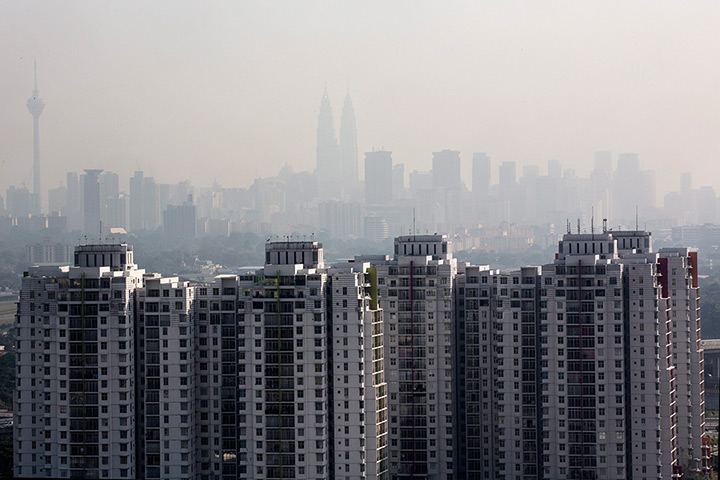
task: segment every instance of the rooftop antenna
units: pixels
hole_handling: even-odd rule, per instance
[[[594,240],[594,206],[591,206],[591,230],[592,240]]]
[[[603,233],[607,233],[607,218],[603,218]]]
[[[638,223],[639,225],[639,208],[637,204],[636,203],[636,208],[635,225],[635,229],[637,232],[639,228]]]
[[[413,210],[413,226],[412,231],[413,235],[415,235],[417,231],[416,230],[416,211],[414,207]]]
[[[580,234],[581,222],[579,217],[577,220],[577,233]]]
[[[567,234],[571,234],[571,225],[569,219],[566,219],[566,226]]]

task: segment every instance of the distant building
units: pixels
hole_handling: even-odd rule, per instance
[[[100,189],[99,176],[102,170],[92,170],[86,169],[84,179],[84,202],[83,202],[85,233],[89,235],[101,235],[102,231],[100,197]]]
[[[472,186],[473,196],[476,200],[490,197],[491,175],[491,158],[485,153],[483,152],[473,153],[472,168]]]
[[[167,209],[163,212],[163,226],[165,233],[169,238],[180,239],[194,239],[197,235],[197,230],[196,207],[192,202],[192,197],[182,205],[168,205]]]
[[[448,150],[444,150],[433,153],[432,166],[432,186],[436,188],[457,189],[461,187],[461,177],[460,152]]]
[[[386,151],[374,151],[365,153],[365,200],[367,204],[380,205],[389,205],[392,201],[393,196],[392,183],[393,174],[392,169],[392,152]]]
[[[69,265],[72,259],[70,246],[60,243],[53,243],[50,239],[46,239],[45,241],[27,246],[28,262],[30,265],[37,264],[64,264]]]

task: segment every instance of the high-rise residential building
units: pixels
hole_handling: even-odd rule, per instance
[[[25,478],[136,478],[136,431],[135,323],[135,292],[143,283],[143,273],[133,263],[131,246],[123,245],[91,245],[76,247],[74,267],[32,267],[23,279],[22,291],[15,323],[17,375],[14,412],[15,476]]]
[[[341,166],[339,180],[348,185],[348,195],[358,185],[358,156],[357,131],[353,104],[348,90],[344,102],[342,111],[339,136],[340,136],[340,158]]]
[[[265,267],[254,275],[240,276],[238,283],[238,351],[239,356],[237,424],[238,438],[244,441],[247,454],[237,459],[237,470],[241,477],[254,478],[261,475],[265,478],[384,478],[387,428],[385,380],[383,374],[381,339],[382,313],[377,308],[374,279],[368,264],[354,263],[324,267],[322,246],[316,242],[276,242],[267,244]]]
[[[196,444],[195,373],[196,361],[195,330],[193,308],[194,288],[187,282],[172,278],[163,278],[157,274],[144,276],[144,286],[137,289],[136,294],[138,309],[136,318],[137,344],[136,378],[138,410],[135,425],[138,436],[136,473],[138,478],[152,479],[167,478],[196,478]]]
[[[474,199],[488,198],[490,196],[491,174],[491,158],[484,152],[477,152],[473,154],[472,167],[472,188]]]
[[[459,465],[460,478],[665,479],[684,472],[702,472],[707,465],[702,453],[703,418],[702,353],[699,342],[695,253],[686,249],[663,249],[654,253],[650,235],[640,230],[594,234],[568,234],[563,237],[554,263],[504,273],[470,265],[457,280],[460,330],[458,396],[460,430],[464,436]]]
[[[40,165],[39,134],[39,118],[44,109],[45,105],[44,101],[39,98],[39,93],[37,83],[37,66],[35,62],[35,83],[32,96],[27,101],[27,107],[33,118],[33,185],[34,209],[32,213],[39,214],[43,210],[42,205],[41,178]]]
[[[377,269],[380,303],[385,319],[385,369],[389,395],[389,472],[392,478],[454,478],[455,442],[453,399],[454,389],[453,375],[454,365],[455,306],[453,298],[453,283],[458,270],[457,262],[452,255],[448,238],[442,235],[412,235],[395,238],[393,258],[366,257]]]
[[[381,479],[387,477],[388,433],[388,401],[384,367],[384,322],[378,303],[376,271],[367,263],[350,261],[325,267],[322,246],[316,242],[276,242],[267,244],[265,267],[245,276],[223,275],[206,284],[192,285],[178,279],[145,273],[132,263],[132,248],[126,245],[89,245],[76,247],[74,267],[32,267],[25,277],[16,321],[18,378],[15,401],[15,476],[29,478],[250,478]]]
[[[102,233],[101,212],[100,184],[99,177],[102,170],[85,169],[83,194],[84,198],[83,204],[84,218],[84,233],[92,235],[99,235]]]
[[[651,235],[641,230],[564,235],[553,263],[504,271],[456,262],[447,235],[411,235],[395,238],[393,256],[363,256],[326,266],[322,245],[309,240],[266,243],[264,264],[241,275],[221,275],[201,285],[143,272],[134,263],[129,245],[83,245],[76,248],[73,266],[34,266],[24,275],[16,321],[15,476],[33,478],[356,479],[614,479],[655,480],[709,473],[709,454],[703,445],[704,419],[703,351],[701,347],[697,252],[687,248],[664,248],[654,252]]]
[[[388,151],[372,151],[365,154],[364,170],[365,174],[364,178],[365,184],[365,200],[367,204],[380,205],[387,205],[391,203],[393,198],[392,181],[392,152]]]
[[[433,152],[432,169],[432,184],[434,188],[458,189],[462,186],[461,176],[460,155],[460,151],[445,150],[437,152]]]

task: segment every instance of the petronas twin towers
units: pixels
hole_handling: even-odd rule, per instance
[[[317,168],[316,172],[321,194],[324,198],[339,198],[348,197],[351,192],[357,188],[358,180],[358,158],[357,135],[354,110],[349,90],[345,97],[342,111],[339,135],[339,144],[335,133],[333,116],[329,98],[326,89],[322,98],[318,117],[317,138]]]

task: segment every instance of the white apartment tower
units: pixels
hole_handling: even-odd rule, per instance
[[[74,267],[32,267],[24,278],[15,326],[17,334],[17,386],[15,396],[15,476],[29,478],[134,478],[139,474],[136,470],[136,433],[134,317],[135,290],[143,285],[143,272],[133,264],[132,248],[126,245],[88,245],[76,247]]]
[[[196,439],[195,432],[195,349],[193,303],[194,289],[186,282],[173,278],[163,278],[157,274],[146,274],[143,287],[137,290],[138,311],[136,324],[138,343],[137,373],[139,402],[138,422],[139,440],[138,476],[145,479],[162,478],[193,478],[195,474]]]
[[[653,253],[650,234],[640,231],[564,235],[554,263],[540,267],[526,267],[509,273],[470,265],[457,278],[459,365],[458,426],[464,436],[458,478],[531,479],[665,479],[703,470],[707,459],[702,458],[703,409],[702,353],[699,347],[699,325],[696,253],[686,249],[664,249]]]
[[[417,478],[440,479],[454,478],[454,414],[453,410],[454,328],[455,316],[453,294],[453,284],[458,268],[456,260],[452,256],[450,240],[445,235],[412,235],[395,238],[394,259],[372,258],[372,263],[377,269],[380,304],[385,316],[385,368],[389,394],[390,444],[389,470],[392,478]]]
[[[237,472],[239,478],[301,478],[324,479],[385,478],[386,451],[385,386],[382,357],[382,315],[371,295],[369,264],[352,263],[325,268],[322,247],[318,242],[274,242],[266,245],[266,262],[262,271],[238,277],[238,353],[241,357],[238,366],[238,438],[243,444],[238,446]]]

